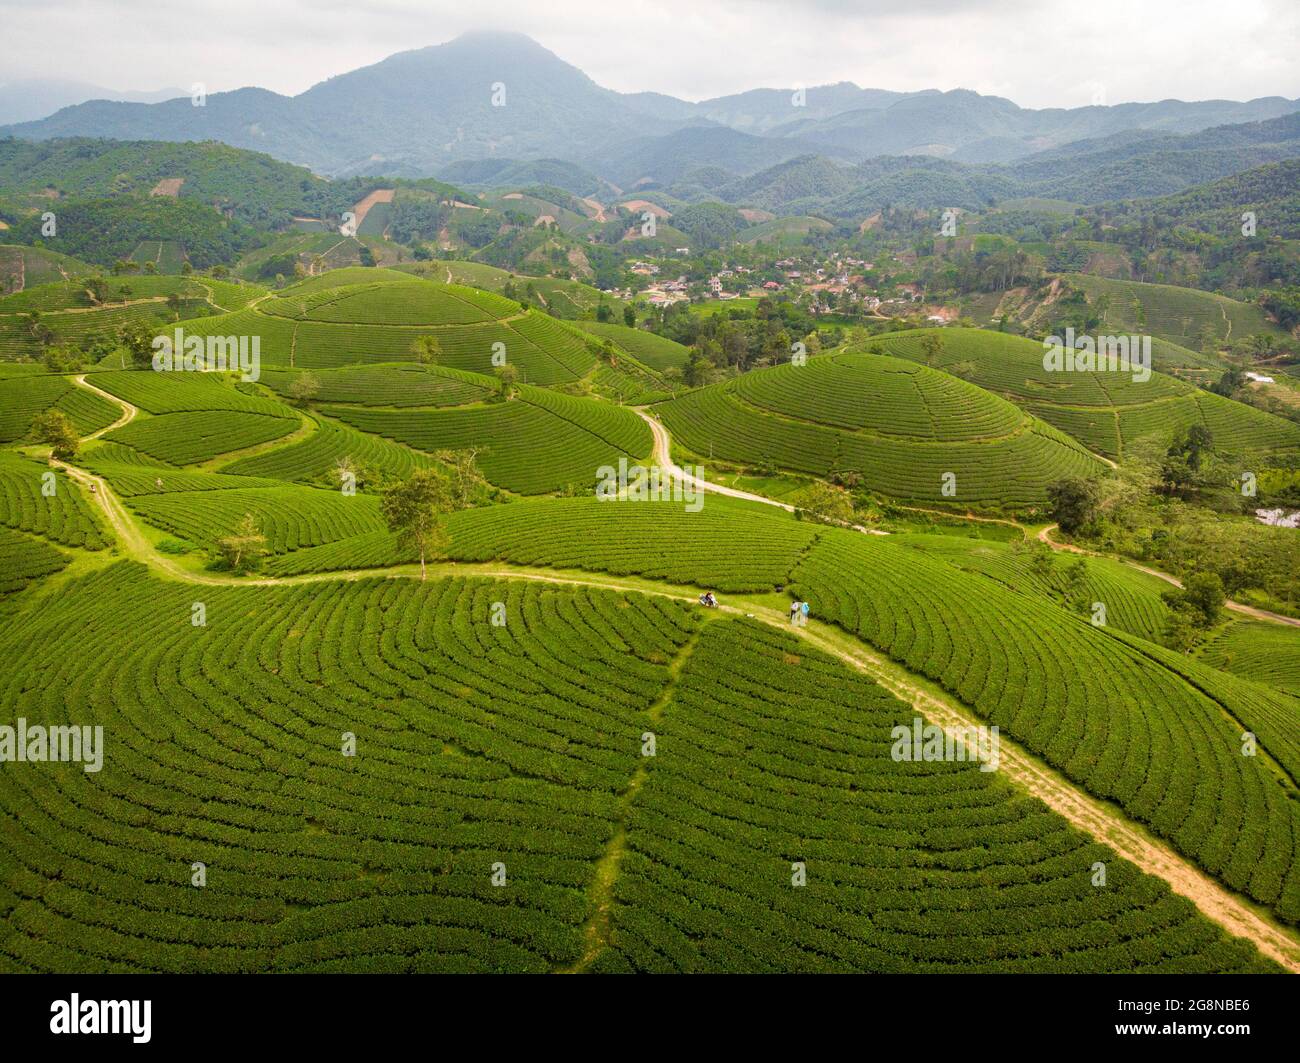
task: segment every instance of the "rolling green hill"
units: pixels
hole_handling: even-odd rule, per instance
[[[140,275],[108,278],[101,298],[97,299],[82,280],[59,281],[33,286],[0,299],[0,359],[39,358],[47,342],[79,348],[94,337],[114,337],[123,326],[136,322],[167,332],[179,322],[242,308],[266,292],[260,287],[194,277]]]
[[[684,367],[689,357],[689,348],[647,330],[606,322],[582,321],[579,327],[595,336],[611,340],[645,365],[660,371],[667,369]]]
[[[1291,422],[1208,392],[1156,371],[1143,383],[1124,373],[1052,373],[1043,368],[1043,343],[991,331],[972,329],[914,330],[881,337],[871,343],[890,355],[926,363],[930,358],[922,345],[926,334],[939,337],[943,348],[934,358],[934,365],[1006,398],[1086,445],[1091,450],[1116,460],[1123,456],[1124,446],[1146,438],[1164,442],[1191,423],[1205,424],[1213,433],[1217,449],[1240,454],[1257,454],[1276,461],[1300,453],[1300,428]]]
[[[1043,502],[1046,485],[1061,477],[1099,471],[1102,464],[1073,439],[992,394],[951,375],[894,358],[863,354],[840,354],[811,359],[805,366],[788,365],[756,371],[654,407],[676,441],[704,462],[711,458],[752,467],[770,466],[818,476],[853,474],[870,489],[896,498],[933,501],[952,500],[963,506],[1025,506]]]
[[[259,335],[262,361],[270,366],[322,369],[358,364],[417,360],[411,348],[418,338],[431,335],[440,344],[439,365],[487,374],[503,360],[516,366],[526,382],[545,385],[577,381],[593,368],[596,358],[579,337],[548,317],[489,292],[461,286],[432,283],[402,273],[393,278],[367,270],[335,270],[284,289],[241,312],[187,322],[187,332],[197,335]],[[357,276],[366,276],[367,283],[354,283]]]
[[[83,276],[94,272],[94,267],[77,259],[43,248],[0,243],[0,296],[19,291],[25,288],[59,281],[75,276]]]

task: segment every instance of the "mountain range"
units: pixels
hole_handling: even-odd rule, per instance
[[[901,93],[840,83],[801,90],[764,88],[695,103],[654,92],[620,93],[604,88],[524,34],[476,31],[444,44],[399,53],[370,66],[330,78],[293,97],[254,87],[209,95],[199,107],[187,96],[153,103],[90,99],[36,120],[9,123],[0,134],[33,139],[91,136],[128,140],[214,140],[267,153],[331,177],[376,173],[398,176],[447,175],[455,164],[490,160],[517,163],[550,158],[577,165],[622,189],[688,182],[730,182],[809,155],[848,167],[881,156],[924,156],[974,164],[1006,163],[1088,139],[1115,149],[1163,143],[1216,126],[1259,122],[1300,111],[1300,101],[1271,96],[1246,102],[1173,100],[1068,109],[1027,110],[1008,100],[964,90]]]
[[[166,88],[150,91],[121,91],[84,82],[52,79],[23,79],[0,84],[0,125],[31,121],[43,118],[61,109],[92,100],[106,100],[122,102],[155,103],[183,95],[183,90],[176,88]]]

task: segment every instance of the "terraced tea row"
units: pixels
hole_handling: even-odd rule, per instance
[[[61,544],[95,550],[103,549],[107,544],[99,519],[77,486],[61,471],[11,452],[0,451],[0,523],[10,528],[42,536]]]
[[[368,406],[452,406],[485,400],[491,393],[490,381],[482,377],[442,367],[433,368],[406,363],[321,371],[310,374],[318,385],[312,398],[323,403],[357,403]],[[286,394],[295,380],[300,380],[306,371],[267,370],[262,373],[261,382],[282,395]]]
[[[988,442],[965,440],[926,442],[844,431],[825,425],[768,414],[739,400],[731,383],[706,387],[654,408],[677,442],[705,460],[716,459],[752,467],[774,467],[819,476],[854,473],[867,488],[901,499],[954,502],[966,506],[1026,506],[1043,503],[1047,484],[1064,477],[1093,475],[1102,470],[1101,463],[1079,443],[1043,422],[1025,418],[1015,434]]]
[[[632,411],[571,396],[525,387],[513,401],[460,409],[440,410],[372,410],[359,407],[324,406],[322,412],[354,427],[425,451],[476,449],[478,465],[488,480],[517,493],[537,494],[571,486],[585,491],[596,485],[598,468],[619,463],[620,456],[633,461],[650,453],[652,441],[648,427]]]
[[[1013,404],[988,394],[958,378],[899,359],[861,354],[839,354],[810,360],[804,365],[785,364],[767,371],[746,374],[736,379],[733,392],[747,403],[783,417],[840,428],[899,438],[940,441],[971,441],[1008,436],[1019,430],[1025,418]]]
[[[1027,596],[1003,592],[987,580],[929,561],[917,552],[829,528],[796,568],[792,593],[813,603],[818,612],[889,654],[912,671],[932,679],[1091,792],[1114,801],[1220,878],[1293,922],[1300,921],[1300,807],[1295,780],[1264,756],[1244,755],[1242,732],[1255,729],[1267,753],[1286,756],[1285,740],[1274,730],[1276,748],[1264,741],[1253,690],[1224,676],[1215,698],[1187,683],[1149,643],[1137,644]]]
[[[1023,338],[975,329],[912,330],[889,335],[872,342],[891,355],[936,365],[1015,402],[1029,412],[1075,438],[1094,451],[1116,460],[1124,455],[1124,448],[1145,439],[1164,444],[1192,424],[1203,424],[1213,432],[1216,449],[1237,455],[1287,459],[1300,453],[1300,426],[1241,403],[1196,388],[1156,371],[1144,382],[1135,381],[1129,372],[1048,372],[1043,365],[1043,345]],[[927,335],[939,338],[942,351],[933,357],[924,349]]]
[[[200,410],[170,413],[136,419],[102,438],[134,448],[155,459],[173,465],[186,465],[207,461],[219,456],[279,439],[295,431],[300,423],[297,418],[231,410]]]
[[[1053,603],[1065,587],[1064,568],[1075,560],[1056,558],[1050,580],[1035,575],[1026,556],[1005,546],[923,536],[885,540],[738,511],[744,505],[711,497],[703,511],[692,515],[669,503],[607,503],[594,500],[547,500],[456,514],[449,556],[461,560],[498,560],[641,575],[725,591],[764,590],[783,584],[813,605],[814,615],[835,621],[920,674],[932,678],[1088,789],[1118,803],[1224,881],[1295,921],[1300,917],[1300,821],[1294,796],[1300,772],[1300,745],[1293,737],[1298,706],[1292,698],[1237,681],[1123,632],[1155,636],[1166,614],[1155,579],[1100,558],[1090,558],[1082,591],[1089,616],[1071,613]],[[272,563],[280,574],[335,568],[379,566],[410,561],[381,533],[306,551]],[[747,557],[761,551],[762,565],[738,579],[740,559],[727,557],[727,545],[743,540]],[[1263,751],[1257,757],[1243,756],[1242,731],[1256,733]],[[788,545],[781,541],[781,528],[804,530],[810,537]],[[1094,601],[1106,606],[1105,627],[1090,623]]]
[[[92,381],[95,386],[149,413],[158,415],[182,412],[207,411],[234,411],[274,417],[295,418],[295,414],[282,403],[264,397],[240,392],[224,375],[204,372],[175,372],[146,370],[96,373]]]
[[[621,325],[591,321],[580,321],[578,326],[603,340],[609,340],[621,347],[646,366],[659,371],[671,368],[683,368],[689,358],[690,348],[642,328],[631,328]]]
[[[9,443],[28,437],[34,418],[48,410],[58,409],[67,414],[80,434],[89,434],[114,422],[120,413],[119,408],[101,397],[76,387],[66,377],[54,375],[26,375],[0,380],[0,443]]]
[[[864,681],[783,639],[726,621],[700,628],[700,614],[658,598],[519,582],[369,580],[282,588],[202,588],[207,626],[191,624],[195,587],[150,579],[137,565],[121,564],[78,580],[30,615],[0,619],[0,651],[16,663],[0,679],[5,706],[33,723],[80,722],[104,727],[103,770],[87,774],[79,764],[28,765],[0,773],[0,810],[7,824],[0,891],[7,931],[0,939],[0,968],[17,971],[540,971],[571,967],[590,955],[596,869],[623,828],[627,839],[602,968],[766,970],[778,962],[835,969],[1248,970],[1267,966],[1165,890],[972,765],[898,765],[889,756],[889,727],[912,713]],[[790,861],[807,860],[808,886],[790,887]],[[647,724],[662,735],[655,758],[641,755]],[[654,717],[681,659],[687,662],[659,722]],[[1096,859],[1110,868],[1104,891],[1089,884]],[[205,885],[191,885],[199,861]]]
[[[473,562],[495,561],[636,575],[727,592],[766,591],[785,583],[797,557],[816,537],[814,526],[757,513],[750,507],[714,496],[699,512],[689,512],[682,503],[609,501],[589,497],[535,500],[463,511],[447,519],[451,540],[447,555],[451,560]],[[387,531],[297,552],[268,562],[267,573],[274,575],[379,567],[416,561],[416,554],[398,548]],[[741,535],[746,540],[742,551],[737,546]]]
[[[280,292],[262,306],[266,313],[302,320],[357,324],[438,326],[479,323],[513,316],[520,311],[517,303],[494,294],[469,287],[408,280],[395,283],[389,281],[339,285],[324,289],[293,286]]]
[[[1012,544],[937,534],[892,534],[889,543],[916,549],[968,571],[979,572],[1014,590],[1058,600],[1071,590],[1066,571],[1080,560],[1078,555],[1054,554],[1047,558],[1047,572],[1037,572],[1027,551]],[[1158,643],[1170,612],[1161,595],[1170,588],[1165,581],[1108,558],[1088,557],[1084,563],[1086,574],[1076,592],[1081,615],[1091,619],[1096,605],[1103,606],[1100,623]]]
[[[6,529],[0,529],[0,595],[6,595],[25,588],[29,583],[59,571],[68,564],[68,556],[41,540]]]
[[[1201,652],[1201,659],[1213,668],[1235,674],[1258,683],[1268,684],[1300,697],[1300,633],[1275,624],[1252,621],[1236,621],[1215,637]]]
[[[377,498],[364,495],[345,496],[340,492],[290,485],[281,486],[142,493],[130,498],[130,507],[149,523],[198,545],[213,547],[218,539],[231,533],[246,514],[253,515],[270,551],[280,554],[383,529]]]
[[[314,430],[303,440],[273,448],[235,461],[223,467],[224,472],[241,476],[268,477],[305,483],[339,485],[338,473],[341,463],[349,464],[360,480],[366,475],[377,474],[391,478],[405,478],[417,468],[429,467],[435,460],[430,456],[374,435],[354,430],[327,419],[319,418]]]
[[[694,628],[692,614],[657,600],[518,584],[390,581],[312,586],[289,591],[204,589],[207,627],[190,626],[193,588],[151,581],[137,568],[119,566],[91,578],[41,616],[0,628],[0,641],[11,653],[19,639],[47,650],[3,678],[5,704],[31,721],[74,718],[105,726],[104,770],[92,777],[75,764],[2,773],[0,801],[9,824],[2,894],[8,920],[0,951],[7,969],[144,970],[544,970],[579,958],[591,870],[611,832],[620,794],[639,761],[643,715],[667,681],[667,663]],[[50,638],[69,629],[76,615],[75,653]],[[495,601],[505,605],[508,625],[494,628],[488,619]],[[206,888],[189,884],[195,859],[206,864]],[[343,733],[356,734],[356,756],[342,756]],[[45,677],[37,685],[24,676],[30,667]],[[492,883],[499,862],[505,884]]]
[[[657,751],[631,810],[611,915],[611,949],[595,960],[598,971],[688,971],[1205,971],[1251,969],[1258,961],[1199,917],[1191,903],[1140,874],[999,778],[970,764],[895,761],[893,727],[912,728],[913,709],[796,639],[744,621],[708,624],[680,677],[657,731]],[[1105,889],[1092,884],[1092,867],[1097,860],[1108,866]]]
[[[420,337],[433,336],[439,343],[438,364],[489,375],[504,360],[517,367],[526,381],[543,386],[575,381],[591,370],[596,358],[579,332],[492,293],[451,285],[438,285],[408,277],[401,281],[308,290],[301,285],[236,313],[187,321],[186,332],[197,336],[258,336],[262,359],[268,364],[318,369],[349,365],[416,360],[411,348]]]

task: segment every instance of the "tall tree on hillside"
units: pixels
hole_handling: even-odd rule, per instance
[[[476,465],[477,447],[472,449],[452,451],[444,450],[436,452],[435,456],[447,465],[450,479],[449,490],[452,511],[471,508],[483,501],[487,494],[488,486]]]
[[[295,376],[289,385],[286,392],[291,401],[296,405],[303,406],[311,402],[319,393],[321,385],[319,378],[310,372],[303,372]]]
[[[515,391],[519,375],[518,367],[508,363],[498,367],[494,371],[498,381],[498,398],[503,401],[509,400]]]
[[[33,433],[40,442],[51,445],[53,458],[67,461],[75,457],[79,444],[79,438],[73,424],[63,411],[56,409],[51,409],[35,418],[32,425]]]
[[[218,540],[218,549],[233,571],[240,573],[256,567],[268,552],[266,537],[262,534],[256,517],[249,511],[238,523],[232,534]]]
[[[389,530],[396,535],[400,543],[419,552],[422,581],[427,577],[426,557],[444,549],[449,541],[442,517],[453,509],[453,500],[449,482],[433,469],[421,469],[412,474],[408,479],[389,488],[381,498],[381,511]]]
[[[154,331],[141,321],[133,321],[123,326],[119,333],[119,343],[126,351],[135,367],[141,369],[152,368]]]
[[[1065,533],[1072,533],[1090,523],[1095,517],[1099,501],[1099,491],[1095,481],[1076,478],[1067,478],[1047,486],[1047,493],[1051,506],[1052,517]]]

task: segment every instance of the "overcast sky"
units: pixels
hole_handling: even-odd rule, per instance
[[[471,28],[522,30],[605,86],[621,91],[654,90],[693,100],[764,86],[785,87],[848,80],[863,86],[900,90],[969,88],[1032,107],[1087,105],[1098,92],[1106,103],[1165,99],[1300,97],[1300,2],[1291,0],[713,0],[285,0],[0,0],[0,81],[37,77],[84,81],[119,90],[144,90],[204,82],[210,92],[253,84],[292,95],[331,75],[375,62],[396,51],[444,42]]]

